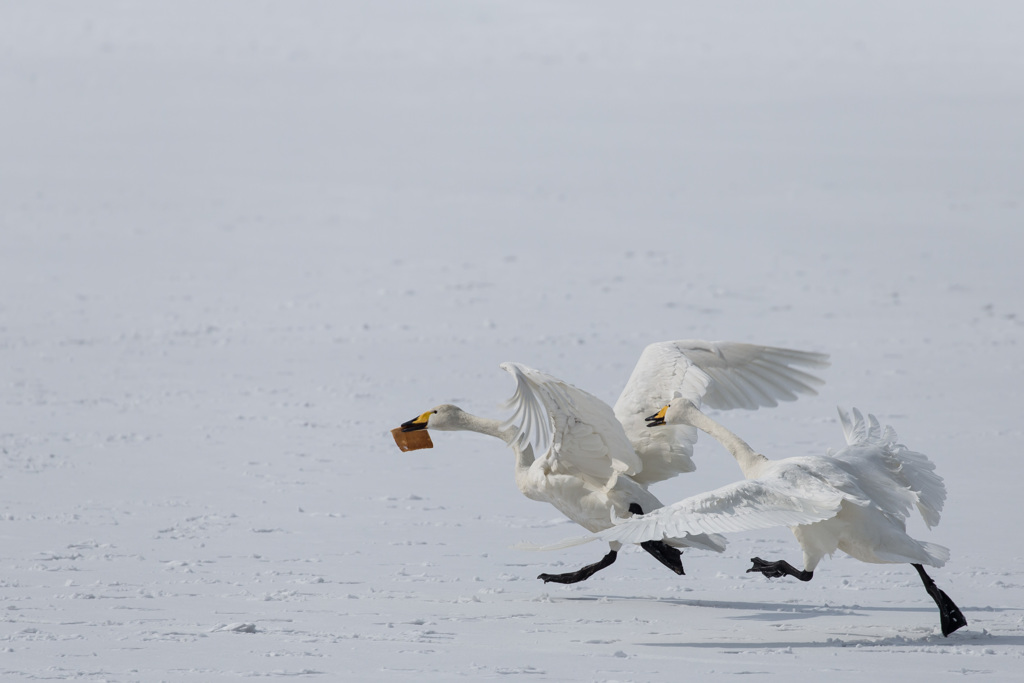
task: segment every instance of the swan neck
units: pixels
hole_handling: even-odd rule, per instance
[[[758,476],[760,470],[769,459],[755,451],[740,437],[695,408],[688,416],[688,420],[692,425],[716,439],[735,458],[746,478],[753,478]]]
[[[517,485],[524,494],[532,496],[532,489],[529,482],[529,474],[531,467],[535,462],[532,447],[528,445],[521,446],[516,444],[518,429],[514,426],[503,427],[503,422],[499,420],[477,416],[463,412],[455,429],[475,432],[495,437],[500,439],[513,449],[515,456],[515,474]]]
[[[516,432],[514,426],[503,430],[501,421],[495,419],[480,417],[465,412],[461,425],[462,429],[479,433],[501,439],[507,444],[511,444]]]

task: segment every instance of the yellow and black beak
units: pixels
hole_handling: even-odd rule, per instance
[[[428,429],[427,428],[429,418],[433,413],[435,411],[427,411],[416,418],[412,420],[400,424],[402,432],[408,432]]]
[[[665,425],[666,423],[664,418],[670,405],[666,405],[657,413],[645,418],[648,427],[652,427]]]

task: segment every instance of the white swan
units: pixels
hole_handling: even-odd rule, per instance
[[[516,379],[516,392],[508,404],[514,415],[506,422],[473,416],[453,405],[441,405],[401,425],[403,430],[472,431],[500,438],[515,451],[515,478],[520,491],[530,499],[548,502],[572,520],[593,533],[611,527],[613,518],[662,508],[662,503],[646,489],[649,484],[694,469],[691,450],[697,434],[693,427],[679,426],[652,435],[644,426],[644,417],[676,394],[705,400],[721,408],[770,406],[813,391],[820,379],[792,366],[826,367],[827,355],[729,342],[678,341],[647,346],[614,409],[590,394],[546,374],[512,362],[500,365]],[[690,546],[716,551],[725,549],[722,537],[696,532],[638,542],[644,549],[676,573],[684,574],[678,547]],[[573,573],[539,575],[544,582],[576,583],[614,562],[622,543],[612,540],[606,557]]]
[[[943,636],[965,625],[967,620],[949,597],[935,585],[922,566],[942,567],[950,555],[947,547],[916,540],[907,534],[905,521],[912,507],[916,507],[929,528],[937,524],[947,492],[930,459],[899,444],[891,426],[883,430],[873,415],[866,419],[855,409],[852,418],[839,410],[848,446],[825,456],[794,457],[773,461],[754,451],[746,442],[704,414],[689,400],[677,399],[648,419],[652,427],[663,424],[685,424],[694,426],[714,437],[735,457],[747,480],[704,495],[714,502],[701,504],[700,495],[621,523],[595,537],[609,541],[640,542],[678,534],[687,529],[726,532],[731,521],[741,528],[753,516],[766,521],[780,519],[778,499],[790,499],[791,505],[811,515],[824,513],[819,522],[788,523],[802,548],[804,569],[798,570],[784,560],[769,562],[754,557],[749,572],[759,572],[772,579],[788,575],[809,582],[820,559],[838,549],[857,559],[869,563],[910,563],[917,571],[928,593],[938,605]]]

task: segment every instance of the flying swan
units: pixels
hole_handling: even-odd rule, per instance
[[[612,542],[646,542],[694,530],[717,532],[746,529],[754,518],[764,522],[784,519],[787,499],[794,513],[820,516],[818,521],[788,522],[803,551],[804,569],[798,570],[784,560],[770,562],[754,557],[749,572],[759,572],[772,579],[789,575],[809,582],[820,559],[838,549],[861,561],[871,563],[909,563],[916,569],[927,591],[939,608],[941,630],[945,637],[968,623],[959,609],[945,593],[937,587],[922,565],[942,567],[950,556],[947,547],[916,540],[907,534],[905,521],[914,505],[929,528],[938,524],[946,493],[942,479],[934,473],[934,464],[925,456],[897,443],[897,435],[891,427],[881,428],[875,416],[864,417],[854,408],[852,420],[842,409],[839,413],[848,446],[824,456],[794,457],[773,461],[754,451],[745,441],[701,412],[691,400],[676,399],[648,419],[651,426],[679,424],[693,425],[718,440],[735,458],[747,480],[684,500],[637,518],[626,520],[592,537]],[[567,541],[554,547],[563,547],[574,542]]]
[[[499,438],[515,451],[515,484],[528,499],[547,502],[592,533],[610,528],[614,519],[652,511],[663,505],[648,489],[648,485],[695,469],[691,453],[698,432],[690,425],[678,425],[655,431],[646,428],[645,417],[675,396],[685,396],[720,409],[768,407],[803,394],[813,394],[822,381],[802,368],[823,368],[829,364],[824,354],[740,343],[683,340],[651,344],[644,350],[614,409],[590,394],[542,372],[512,362],[500,365],[516,379],[515,395],[505,404],[514,414],[506,421],[474,416],[451,404],[438,406],[401,425],[402,430],[471,431]],[[684,573],[678,548],[690,546],[719,552],[726,546],[723,538],[714,533],[695,532],[636,542],[677,575]],[[571,573],[538,575],[544,582],[571,583],[582,581],[614,562],[622,543],[613,539],[604,558]]]

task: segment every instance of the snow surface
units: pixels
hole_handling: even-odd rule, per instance
[[[1018,679],[1024,666],[1024,544],[1020,521],[1024,363],[1024,10],[1018,2],[541,2],[537,0],[396,2],[43,0],[0,4],[0,535],[0,676],[3,680],[194,681],[283,676],[320,680],[795,681]],[[832,353],[822,395],[770,410],[716,415],[768,456],[815,454],[843,443],[835,405],[871,410],[936,463],[950,490],[941,526],[912,533],[953,549],[951,562],[931,574],[967,615],[969,626],[943,639],[935,608],[910,567],[826,559],[809,585],[745,574],[751,556],[801,559],[788,530],[735,536],[723,556],[687,551],[683,578],[635,551],[585,583],[564,587],[536,581],[538,572],[576,569],[605,553],[596,544],[541,554],[511,548],[576,535],[580,529],[515,490],[511,451],[478,434],[435,433],[433,450],[399,453],[388,429],[443,401],[492,417],[513,389],[499,362],[520,360],[613,401],[645,343],[679,337],[749,341]],[[653,489],[666,502],[739,478],[729,455],[705,438],[697,444],[698,471]]]

